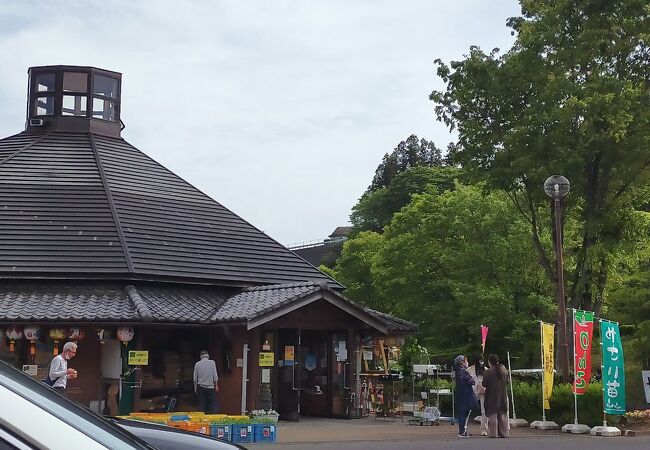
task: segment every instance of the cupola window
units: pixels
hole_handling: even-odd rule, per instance
[[[118,79],[108,77],[101,75],[94,75],[93,80],[93,118],[110,121],[117,121],[118,95]]]
[[[119,137],[123,126],[120,117],[121,73],[91,67],[81,66],[41,66],[29,68],[29,87],[26,128],[30,130],[52,130],[76,132],[89,131],[104,135]]]
[[[75,116],[86,117],[87,111],[88,74],[79,72],[65,72],[63,78],[63,89],[62,116]]]
[[[55,73],[42,73],[37,75],[36,76],[35,83],[37,94],[33,101],[33,113],[38,116],[48,116],[54,114],[54,102],[55,80]]]

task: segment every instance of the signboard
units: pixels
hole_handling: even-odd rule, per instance
[[[36,376],[38,373],[38,365],[23,365],[22,367],[22,371],[27,374],[31,376]]]
[[[647,371],[642,371],[642,375],[643,383],[645,394],[646,402],[650,404],[650,370],[645,370]]]
[[[272,352],[260,352],[259,355],[259,366],[262,367],[273,367],[274,365],[274,353]]]
[[[573,390],[576,395],[582,395],[586,392],[587,385],[591,377],[591,349],[593,333],[593,323],[594,313],[589,311],[574,310],[574,386]]]
[[[289,366],[294,365],[294,346],[285,346],[284,349],[284,365]]]
[[[625,394],[625,379],[623,349],[618,324],[601,319],[601,340],[603,360],[602,380],[603,384],[604,406],[605,414],[624,415],[626,411]]]
[[[128,351],[128,365],[148,365],[149,351]]]
[[[373,360],[373,353],[372,351],[368,351],[364,350],[363,353],[363,360],[369,361]]]
[[[262,369],[261,372],[261,382],[264,383],[270,383],[270,381],[271,369]]]
[[[438,408],[436,407],[426,407],[424,408],[423,417],[424,419],[433,422],[437,421],[440,417],[440,412]]]

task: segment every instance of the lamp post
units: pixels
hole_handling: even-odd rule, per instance
[[[544,191],[553,201],[554,205],[555,227],[555,247],[557,262],[557,278],[556,301],[558,305],[560,316],[559,316],[561,356],[560,361],[562,374],[565,381],[569,380],[569,353],[567,337],[566,311],[564,287],[563,260],[563,242],[561,203],[562,199],[567,196],[570,190],[570,183],[568,179],[561,175],[552,175],[544,182]]]

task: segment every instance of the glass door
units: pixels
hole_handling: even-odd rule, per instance
[[[277,333],[278,337],[277,374],[277,396],[277,410],[282,420],[298,421],[300,413],[300,380],[296,373],[300,360],[299,350],[300,346],[300,329],[279,329]]]
[[[330,386],[331,394],[332,416],[337,417],[347,417],[349,413],[348,409],[349,407],[348,401],[349,399],[350,389],[347,384],[348,372],[350,370],[350,363],[349,344],[347,338],[347,334],[341,333],[331,333],[332,357],[332,361],[331,382]]]

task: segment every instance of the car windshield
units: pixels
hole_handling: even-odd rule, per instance
[[[19,395],[83,433],[91,437],[99,443],[109,448],[128,448],[148,450],[156,450],[152,446],[86,408],[81,406],[59,394],[43,383],[26,375],[0,360],[0,385]],[[4,412],[10,410],[3,407]]]

